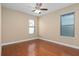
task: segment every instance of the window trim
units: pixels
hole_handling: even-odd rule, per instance
[[[29,20],[28,23],[28,34],[33,35],[35,32],[35,20],[33,19],[28,19],[30,20],[34,20],[34,26],[29,26]],[[29,33],[29,28],[34,28],[34,32],[33,33]]]
[[[73,14],[74,16],[74,21],[73,30],[73,37],[76,37],[75,36],[75,12],[68,12],[70,13],[66,13],[62,15],[60,15],[60,36],[67,37],[72,37],[72,36],[63,36],[62,33],[62,16]]]

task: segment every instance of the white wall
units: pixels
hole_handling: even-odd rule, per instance
[[[52,12],[44,16],[40,17],[39,22],[39,33],[40,37],[48,39],[48,40],[60,42],[71,45],[79,46],[79,4],[74,4],[74,5],[61,9],[54,12]],[[72,38],[65,38],[65,39],[60,36],[60,17],[61,15],[72,11],[76,12],[75,13],[75,36],[72,40]]]
[[[29,35],[28,32],[28,20],[30,19],[34,19],[35,21],[35,25],[37,30],[37,22],[36,24],[37,20],[36,17],[30,15],[17,11],[13,10],[3,7],[2,10],[2,45],[4,43],[8,43],[17,41],[24,40],[29,38],[33,38],[37,37],[37,31],[34,31],[36,32],[32,35]]]

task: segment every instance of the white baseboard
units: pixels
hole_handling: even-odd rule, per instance
[[[51,42],[62,45],[73,48],[78,49],[79,49],[79,47],[77,46],[64,43],[56,41],[49,40],[44,38],[40,38],[40,39]]]
[[[2,43],[1,46],[7,45],[11,44],[18,43],[26,41],[34,40],[38,38],[29,38],[27,39],[21,40],[13,42],[6,43]]]
[[[56,41],[54,41],[43,38],[39,37],[41,38],[30,38],[18,41],[8,43],[4,43],[0,45],[2,46],[11,44],[18,43],[22,42],[27,41],[38,39],[39,39],[51,42],[62,45],[73,48],[78,49],[79,49],[79,47],[77,46],[64,43]]]

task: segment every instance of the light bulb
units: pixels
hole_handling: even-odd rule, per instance
[[[39,14],[41,11],[42,10],[35,10],[35,13]]]

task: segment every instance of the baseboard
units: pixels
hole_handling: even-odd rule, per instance
[[[7,45],[11,44],[18,43],[22,42],[27,41],[38,39],[39,38],[29,38],[27,39],[21,40],[13,42],[6,43],[2,43],[1,46]]]
[[[64,43],[56,41],[49,40],[44,38],[39,38],[39,39],[51,42],[62,45],[72,48],[79,49],[79,47],[77,46]]]
[[[18,43],[22,42],[27,41],[38,39],[39,39],[51,42],[62,45],[73,48],[78,49],[79,49],[79,47],[77,46],[64,43],[56,41],[49,40],[44,38],[39,37],[41,38],[39,38],[35,37],[37,38],[30,38],[18,41],[8,43],[4,43],[0,45],[2,46],[11,44]]]

